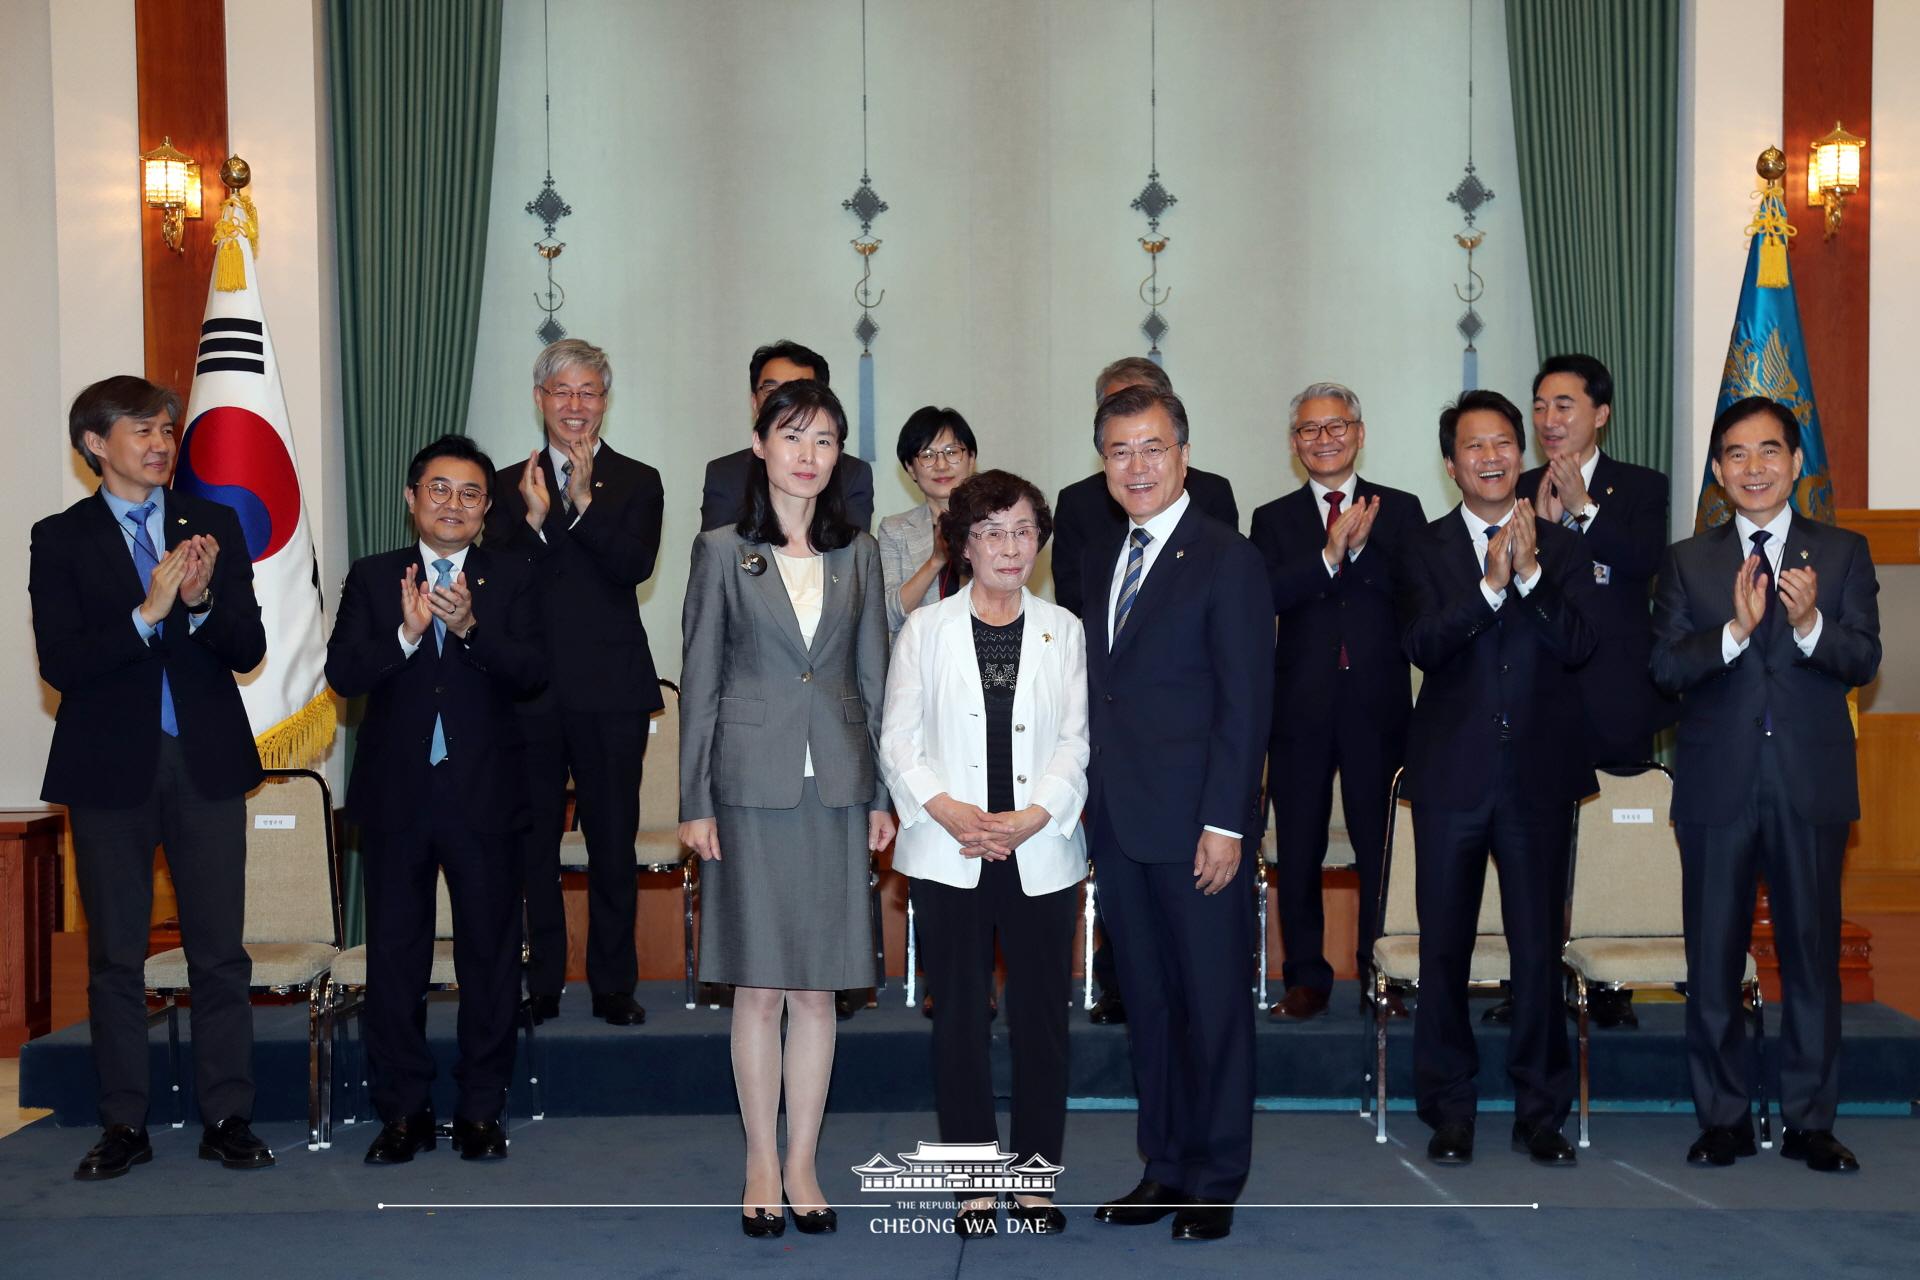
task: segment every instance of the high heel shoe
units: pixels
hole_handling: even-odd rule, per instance
[[[1008,1203],[1007,1208],[1010,1229],[1035,1234],[1058,1234],[1066,1229],[1067,1221],[1063,1212],[1051,1204],[1028,1206],[1015,1200]]]
[[[792,1215],[795,1228],[802,1234],[814,1235],[837,1232],[837,1212],[830,1207],[803,1213],[793,1210],[790,1202],[786,1207]]]
[[[991,1204],[984,1207],[976,1208],[961,1207],[953,1217],[956,1233],[963,1238],[976,1238],[995,1235],[998,1231],[997,1208]]]
[[[786,1217],[784,1213],[771,1213],[763,1208],[756,1208],[753,1214],[742,1213],[742,1232],[750,1238],[770,1238],[782,1236],[786,1227]]]

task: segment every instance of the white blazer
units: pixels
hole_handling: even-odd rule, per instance
[[[894,643],[878,756],[900,820],[892,867],[903,874],[963,888],[977,886],[981,860],[962,856],[958,842],[924,810],[927,802],[943,793],[985,809],[988,801],[985,705],[973,635],[970,587],[909,614]],[[1086,851],[1078,819],[1087,797],[1088,731],[1087,679],[1084,631],[1077,616],[1022,589],[1025,625],[1013,707],[1012,762],[1015,809],[1038,803],[1053,819],[1014,851],[1023,891],[1032,897],[1073,886],[1086,875]]]

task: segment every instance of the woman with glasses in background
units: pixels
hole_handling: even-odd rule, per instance
[[[926,406],[915,411],[903,425],[896,448],[900,462],[927,500],[912,509],[883,518],[877,534],[886,589],[886,604],[889,633],[896,636],[909,614],[919,607],[950,596],[959,589],[960,575],[949,551],[938,535],[938,523],[956,487],[974,473],[977,451],[975,437],[965,419],[955,409]]]
[[[1086,854],[1078,819],[1087,796],[1088,726],[1086,655],[1082,624],[1072,614],[1025,589],[1039,551],[1051,533],[1051,512],[1038,488],[1009,472],[989,469],[954,487],[939,528],[959,576],[972,585],[911,613],[896,638],[882,725],[879,763],[900,818],[893,868],[909,877],[928,989],[934,997],[933,1064],[940,1140],[944,1143],[994,1142],[998,1138],[989,1050],[996,935],[1006,966],[1006,1002],[1012,1054],[1012,1151],[1061,1164],[1067,1093],[1067,1025],[1076,887],[1085,874]],[[1007,1210],[1025,1232],[1059,1232],[1066,1221],[1047,1196],[1020,1193]],[[955,1221],[961,1234],[984,1235],[998,1229],[994,1196],[966,1200]]]

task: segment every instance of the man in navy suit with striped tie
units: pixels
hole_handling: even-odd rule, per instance
[[[156,843],[165,847],[188,955],[196,1100],[205,1126],[198,1154],[238,1170],[269,1166],[274,1157],[248,1128],[254,1100],[249,957],[242,943],[245,878],[245,796],[263,774],[235,676],[260,664],[266,645],[246,541],[233,509],[166,489],[177,458],[178,393],[125,374],[93,384],[77,395],[68,414],[72,446],[102,482],[97,492],[33,526],[29,588],[41,676],[62,695],[41,798],[69,807],[78,883],[88,923],[89,1019],[104,1134],[75,1171],[80,1180],[112,1179],[153,1158],[145,1127],[149,1074],[144,981]]]

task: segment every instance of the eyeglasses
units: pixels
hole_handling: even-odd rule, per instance
[[[930,447],[921,450],[917,455],[919,462],[924,465],[931,466],[937,461],[943,460],[950,465],[957,463],[961,459],[970,455],[971,451],[962,446],[950,444],[939,448]]]
[[[1312,443],[1320,439],[1323,433],[1329,438],[1336,441],[1345,439],[1352,427],[1360,423],[1360,419],[1329,419],[1329,420],[1301,423],[1294,428],[1293,436],[1306,443]]]
[[[1023,524],[1010,529],[1002,526],[991,526],[970,531],[969,538],[980,543],[993,551],[998,551],[1008,544],[1009,539],[1022,547],[1037,544],[1039,537],[1038,526],[1031,524]]]
[[[1150,467],[1159,465],[1174,448],[1157,442],[1152,442],[1138,447],[1119,445],[1109,447],[1102,456],[1108,465],[1125,468],[1136,455]]]
[[[583,408],[592,409],[607,397],[602,391],[550,388],[542,386],[541,390],[544,395],[556,402],[577,401]]]
[[[477,486],[468,486],[457,489],[446,481],[437,479],[428,482],[423,487],[428,497],[435,505],[446,506],[457,496],[459,507],[471,510],[479,507],[487,498],[487,491]]]

